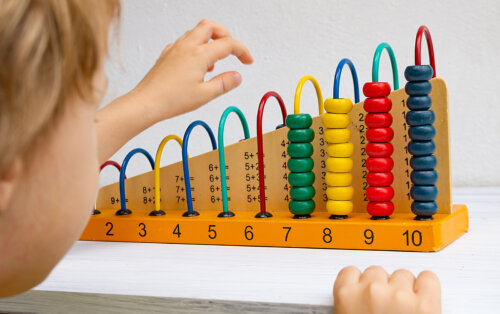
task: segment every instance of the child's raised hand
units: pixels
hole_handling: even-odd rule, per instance
[[[251,64],[253,59],[246,46],[232,37],[227,29],[213,21],[202,20],[195,28],[187,32],[173,44],[168,44],[154,66],[144,78],[132,92],[140,99],[142,104],[148,107],[149,114],[153,114],[158,121],[193,110],[213,99],[237,87],[242,81],[241,75],[235,71],[224,72],[205,82],[205,75],[213,69],[216,62],[233,54],[244,64]]]
[[[368,268],[362,273],[355,266],[349,266],[340,271],[334,285],[334,309],[335,313],[363,313],[367,314],[374,313],[382,313],[386,314],[397,313],[441,313],[441,298],[440,283],[438,277],[433,273],[429,271],[422,271],[416,279],[411,272],[404,270],[397,270],[391,276],[382,268],[378,266],[372,266]]]

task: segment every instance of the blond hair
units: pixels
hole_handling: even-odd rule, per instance
[[[107,51],[107,39],[109,26],[112,20],[117,21],[120,14],[120,3],[116,0],[0,0],[0,155],[0,174],[1,176],[16,157],[24,153],[28,147],[57,117],[71,96],[77,95],[88,101],[93,95],[92,79]]]

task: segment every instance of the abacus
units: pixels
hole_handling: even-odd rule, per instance
[[[80,240],[260,246],[413,251],[438,251],[468,231],[468,213],[465,205],[452,205],[451,193],[447,87],[444,80],[436,77],[432,40],[426,26],[418,29],[415,48],[415,65],[406,69],[405,76],[408,81],[404,89],[399,89],[398,72],[395,55],[389,44],[383,43],[377,48],[373,63],[372,81],[362,86],[366,101],[360,101],[358,77],[353,62],[346,58],[340,62],[335,73],[333,98],[324,99],[318,82],[311,75],[300,79],[295,95],[294,113],[289,115],[280,94],[272,91],[265,94],[258,107],[257,136],[252,138],[245,116],[237,107],[228,107],[222,115],[218,129],[218,141],[209,125],[199,119],[189,125],[182,139],[175,135],[168,135],[160,144],[155,159],[144,149],[134,149],[126,156],[121,166],[114,162],[108,162],[104,165],[113,165],[120,171],[119,182],[100,188],[93,214]],[[188,145],[190,134],[194,127],[203,127],[207,132],[213,150],[194,157],[188,157]],[[300,113],[300,99],[303,85],[310,81],[314,85],[318,102],[319,115],[315,117]],[[264,108],[270,98],[274,98],[281,108],[282,118],[274,131],[262,134]],[[243,140],[224,147],[224,125],[232,112],[241,120]],[[172,139],[182,146],[182,161],[160,168],[160,161],[164,146]],[[139,153],[148,159],[153,171],[129,178],[124,175],[132,157]],[[378,61],[384,49],[389,53],[393,71],[393,92],[388,82],[378,82]],[[339,83],[344,65],[351,69],[356,101],[339,97]],[[421,65],[420,53],[422,36],[426,36],[431,65]]]

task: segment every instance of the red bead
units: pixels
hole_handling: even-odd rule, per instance
[[[364,102],[363,107],[366,112],[373,113],[385,113],[389,112],[392,108],[392,103],[391,99],[387,98],[366,98]]]
[[[393,119],[391,114],[387,113],[370,113],[366,115],[365,119],[365,123],[367,127],[372,128],[383,128],[390,127],[392,124]]]
[[[390,216],[394,211],[394,206],[392,202],[368,202],[367,207],[367,212],[372,216]]]
[[[366,195],[368,199],[368,200],[373,201],[384,202],[389,201],[393,198],[394,194],[394,191],[392,187],[388,186],[389,187],[368,187],[366,191]]]
[[[366,165],[368,171],[373,172],[389,172],[393,169],[394,163],[393,164],[393,159],[389,157],[378,158],[374,158],[370,157],[371,158],[367,158]]]
[[[371,186],[390,186],[393,182],[394,177],[393,176],[392,172],[371,172],[367,174],[366,179],[367,183]]]
[[[366,97],[385,97],[389,95],[391,91],[391,88],[388,82],[368,82],[364,84],[363,88],[363,92]]]
[[[389,157],[392,155],[394,148],[393,150],[393,145],[390,143],[368,143],[366,146],[366,153],[367,153],[369,157]]]
[[[377,142],[379,143],[384,142],[388,142],[392,140],[394,136],[394,132],[392,128],[368,128],[366,132],[366,137],[369,142]]]

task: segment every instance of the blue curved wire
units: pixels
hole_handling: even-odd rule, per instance
[[[192,131],[196,126],[201,125],[207,132],[209,134],[212,145],[212,149],[215,150],[217,149],[217,145],[215,137],[210,127],[204,122],[200,120],[196,120],[190,124],[186,130],[183,138],[182,155],[182,159],[184,178],[185,185],[186,199],[188,207],[188,212],[193,213],[193,206],[192,201],[190,180],[188,158],[187,152],[189,137]]]
[[[126,211],[125,183],[124,185],[125,177],[125,172],[129,162],[132,156],[138,153],[140,153],[144,155],[148,159],[153,170],[154,170],[154,164],[155,164],[154,160],[150,154],[145,150],[141,148],[136,148],[129,152],[124,159],[124,160],[121,166],[119,182],[120,194],[120,201],[121,209]]]
[[[223,207],[223,212],[228,212],[228,203],[227,188],[225,163],[224,140],[224,129],[226,120],[228,116],[231,112],[235,112],[238,116],[242,125],[244,133],[245,139],[250,139],[250,134],[248,124],[246,119],[242,111],[238,108],[234,106],[229,106],[223,113],[220,120],[218,131],[219,155],[219,164],[221,183],[221,187]]]
[[[349,67],[351,71],[353,81],[355,96],[355,103],[359,103],[360,102],[360,98],[359,85],[357,73],[355,68],[354,65],[350,59],[346,58],[343,58],[339,63],[336,69],[334,80],[333,91],[333,98],[338,99],[339,97],[339,89],[340,81],[342,70],[346,63]]]

